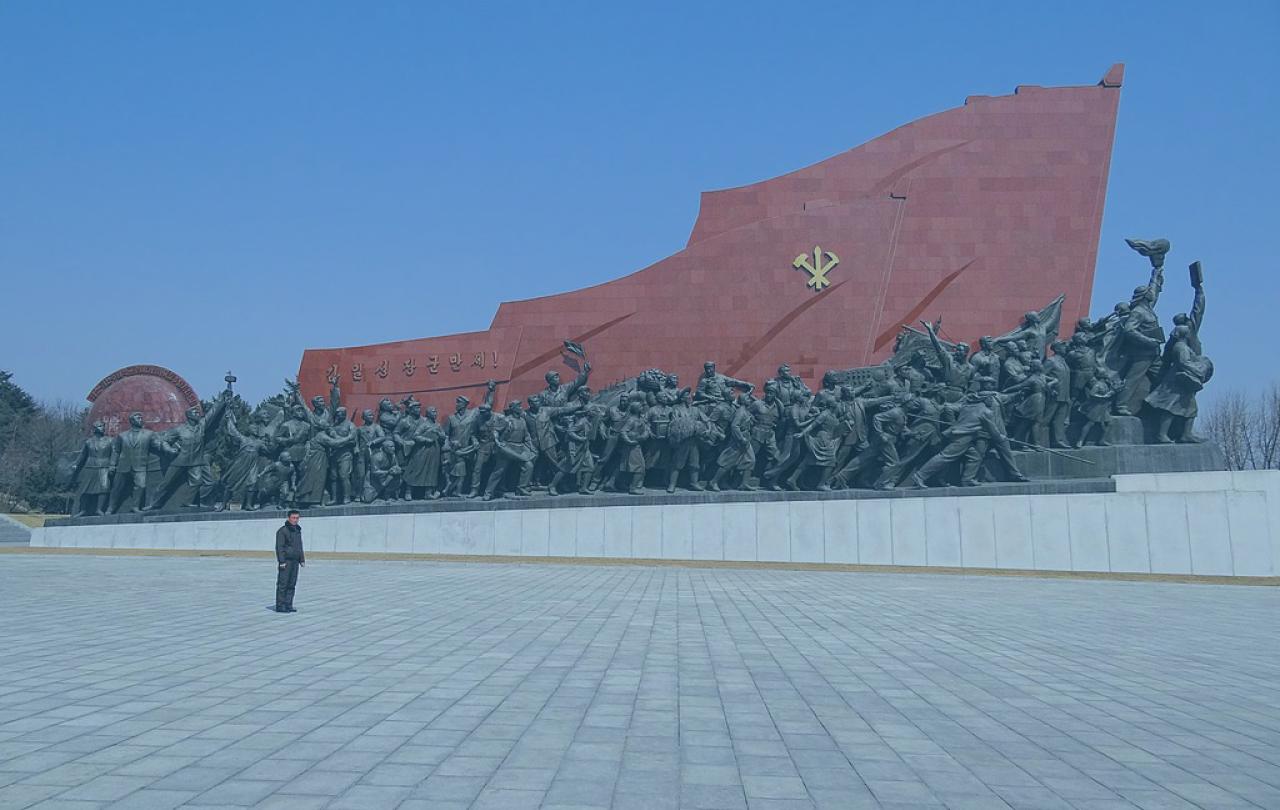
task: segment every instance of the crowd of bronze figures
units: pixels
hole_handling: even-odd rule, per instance
[[[1079,320],[1068,340],[1058,337],[1062,297],[1003,336],[982,338],[978,350],[942,339],[937,323],[902,328],[892,359],[876,367],[826,372],[815,391],[785,365],[760,386],[722,374],[711,361],[691,386],[657,368],[596,392],[588,386],[591,367],[581,346],[565,342],[581,361],[576,378],[566,383],[552,370],[541,393],[495,408],[493,381],[479,404],[460,396],[446,419],[411,397],[361,412],[357,426],[342,404],[340,379],[332,378],[330,396],[303,402],[295,382],[287,385],[284,407],[261,406],[240,425],[226,415],[232,381],[208,411],[189,410],[186,424],[161,433],[145,429],[141,413],[132,415],[130,429],[113,438],[97,423],[74,468],[80,515],[187,508],[252,510],[446,498],[482,498],[688,490],[817,489],[976,486],[986,481],[1024,481],[1015,451],[1033,449],[1068,455],[1073,447],[1108,443],[1109,425],[1117,417],[1139,417],[1150,442],[1195,441],[1196,394],[1213,374],[1198,337],[1206,303],[1199,263],[1191,265],[1192,307],[1175,318],[1167,338],[1154,309],[1164,287],[1163,265],[1170,244],[1161,240],[1128,242],[1151,263],[1149,280],[1104,318]],[[216,470],[210,459],[215,441],[233,445],[231,460]]]

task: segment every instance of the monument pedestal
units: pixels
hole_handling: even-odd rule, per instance
[[[1135,444],[1104,446],[1088,446],[1051,452],[1041,450],[1027,451],[1015,451],[1014,455],[1022,473],[1034,479],[1089,478],[1108,478],[1115,475],[1143,473],[1169,473],[1222,471],[1226,465],[1221,449],[1211,442],[1188,444]],[[1140,423],[1135,417],[1124,417]]]
[[[413,504],[415,512],[391,512],[389,507],[352,507],[347,510],[310,510],[303,518],[307,551],[473,556],[860,564],[864,565],[1273,577],[1280,573],[1280,471],[1216,472],[1121,474],[1113,477],[923,490],[696,494],[546,498],[492,502],[460,501]],[[104,519],[65,521],[34,531],[31,546],[57,548],[252,550],[270,554],[284,514],[236,513],[154,517],[136,523]]]

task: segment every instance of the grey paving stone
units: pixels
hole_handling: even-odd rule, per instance
[[[181,791],[144,788],[131,794],[120,800],[107,805],[108,810],[171,810],[182,806],[197,796],[199,792],[193,791]]]
[[[798,777],[782,776],[763,776],[743,772],[742,780],[747,799],[807,799],[808,795],[802,779]]]
[[[333,800],[326,796],[307,796],[288,794],[276,794],[255,805],[255,810],[320,810],[328,805]],[[405,806],[402,802],[401,807]]]
[[[411,798],[423,798],[438,802],[459,801],[472,802],[485,787],[487,779],[480,777],[433,775],[412,791]]]
[[[52,798],[41,801],[31,806],[31,810],[98,810],[105,806],[103,802],[87,801],[80,801],[57,798]]]
[[[540,806],[733,808],[836,807],[1271,807],[1280,804],[1280,683],[1260,675],[1280,668],[1273,632],[1280,596],[1276,589],[1118,582],[756,570],[317,561],[301,585],[298,615],[282,618],[265,612],[262,560],[0,555],[7,607],[0,618],[0,808],[50,802],[131,806],[377,807],[399,801],[403,807]],[[82,590],[51,608],[43,583],[74,578]],[[280,655],[281,622],[290,623],[286,655]]]
[[[11,784],[0,789],[0,807],[17,809],[26,808],[46,798],[65,791],[65,787],[53,785]]]
[[[193,801],[194,804],[252,806],[278,790],[281,783],[269,781],[252,781],[238,778],[225,781],[211,789],[198,795]]]
[[[326,806],[327,810],[376,810],[396,808],[413,792],[407,787],[357,784]]]
[[[112,775],[104,775],[93,779],[60,795],[60,798],[69,799],[107,802],[119,799],[154,782],[156,778]]]
[[[471,810],[538,810],[542,803],[545,791],[535,790],[485,789],[471,806]]]
[[[278,788],[278,792],[314,795],[323,795],[336,796],[344,792],[349,788],[360,778],[360,774],[350,772],[328,771],[314,769],[306,772],[282,786]]]

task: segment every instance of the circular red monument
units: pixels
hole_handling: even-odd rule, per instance
[[[195,391],[181,376],[166,368],[153,365],[133,365],[118,370],[105,377],[92,390],[86,397],[92,405],[86,421],[86,431],[90,430],[93,423],[100,419],[105,423],[107,435],[112,436],[128,429],[129,415],[136,411],[143,414],[145,428],[162,431],[184,423],[186,410],[192,407],[200,408],[200,401]]]

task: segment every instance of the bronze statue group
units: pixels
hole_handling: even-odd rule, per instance
[[[1100,321],[1080,320],[1069,340],[1058,339],[1060,298],[1004,336],[981,338],[979,350],[941,339],[936,323],[902,329],[892,358],[877,367],[825,373],[816,392],[784,365],[762,387],[719,373],[710,361],[694,385],[682,387],[676,375],[654,369],[595,393],[587,385],[591,368],[580,348],[581,372],[568,384],[549,371],[543,392],[494,410],[495,382],[477,406],[461,395],[447,419],[410,397],[397,404],[386,398],[353,423],[342,404],[339,379],[331,379],[331,394],[304,404],[295,383],[287,386],[285,407],[258,407],[242,428],[226,414],[231,385],[205,414],[191,409],[186,424],[162,433],[147,431],[136,413],[128,431],[109,439],[99,423],[76,462],[80,514],[182,508],[294,508],[446,498],[485,498],[664,490],[897,488],[980,484],[985,481],[1025,481],[1014,451],[1032,449],[1059,453],[1088,444],[1106,444],[1113,418],[1141,416],[1150,442],[1195,441],[1196,394],[1213,373],[1198,339],[1205,298],[1198,263],[1191,265],[1193,302],[1166,337],[1154,310],[1164,285],[1163,263],[1168,241],[1130,242],[1152,264],[1150,279]],[[215,441],[229,442],[235,450],[217,475],[209,457]]]

